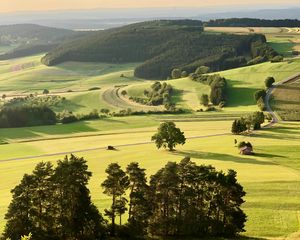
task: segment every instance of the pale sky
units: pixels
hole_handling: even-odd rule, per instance
[[[268,4],[269,8],[276,7],[276,5],[283,5],[283,3],[289,5],[300,6],[299,0],[229,0],[0,0],[0,12],[32,11],[48,10],[79,9],[107,8],[133,8],[156,7],[203,7],[226,6],[235,5],[239,6],[244,5],[257,5],[258,8],[262,3],[265,7]]]

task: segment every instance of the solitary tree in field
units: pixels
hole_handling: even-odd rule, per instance
[[[164,122],[166,123],[162,123],[158,129],[158,132],[154,135],[152,137],[152,141],[155,141],[157,148],[159,149],[162,147],[167,148],[171,151],[174,150],[174,149],[177,144],[181,144],[181,145],[185,144],[186,139],[183,132],[178,128],[176,128],[176,126],[174,122]]]
[[[275,83],[275,79],[272,77],[267,77],[265,80],[265,84],[266,88],[268,88],[273,87],[271,86]]]
[[[203,104],[204,106],[208,106],[209,102],[209,98],[207,94],[202,94],[200,101],[202,105]]]

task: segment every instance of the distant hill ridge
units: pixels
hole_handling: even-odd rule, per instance
[[[72,30],[56,28],[42,26],[34,24],[17,24],[13,25],[4,25],[0,26],[0,45],[15,46],[15,48],[8,52],[4,54],[0,55],[0,60],[26,56],[43,52],[49,51],[58,45],[72,37],[80,35],[80,33],[72,31]]]

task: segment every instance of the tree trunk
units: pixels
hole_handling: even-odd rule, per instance
[[[112,211],[112,222],[111,235],[114,236],[115,236],[115,195],[113,195]]]

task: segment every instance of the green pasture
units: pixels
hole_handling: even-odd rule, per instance
[[[0,91],[3,92],[19,93],[26,92],[32,93],[36,92],[40,92],[44,89],[48,89],[51,91],[86,90],[90,88],[96,87],[111,86],[115,84],[127,84],[138,81],[133,76],[133,70],[136,65],[135,63],[129,64],[117,64],[95,63],[86,63],[70,62],[51,67],[47,67],[40,62],[42,55],[37,55],[28,57],[3,61],[0,62]],[[122,73],[126,77],[120,77]]]
[[[298,50],[300,45],[300,36],[298,28],[292,28],[270,27],[216,27],[210,27],[206,28],[207,32],[219,33],[223,32],[225,33],[248,34],[256,33],[265,35],[269,44],[279,53],[286,57],[292,57],[292,50]]]
[[[30,173],[39,161],[50,161],[54,163],[64,157],[64,152],[82,151],[75,154],[86,158],[90,169],[93,173],[89,186],[93,200],[102,212],[110,203],[109,198],[103,194],[100,185],[105,177],[105,168],[112,162],[117,162],[124,167],[132,161],[136,161],[147,170],[148,177],[169,161],[178,161],[188,155],[199,164],[210,164],[222,170],[233,169],[237,171],[239,180],[247,192],[246,201],[243,207],[248,217],[245,236],[274,239],[286,239],[299,230],[300,192],[300,122],[288,122],[277,124],[271,128],[243,136],[231,136],[230,130],[233,119],[258,109],[253,99],[253,95],[256,90],[264,88],[264,79],[272,75],[278,82],[297,73],[300,68],[300,60],[289,59],[280,63],[267,63],[220,72],[219,73],[229,81],[227,107],[216,112],[194,112],[202,107],[199,100],[202,94],[209,94],[209,86],[184,78],[168,81],[176,90],[172,100],[180,107],[191,110],[189,114],[116,117],[92,121],[86,121],[63,125],[47,126],[13,129],[0,129],[0,144],[0,157],[0,230],[5,226],[4,215],[11,198],[10,191],[20,180],[24,173]],[[129,96],[144,97],[142,92],[154,82],[135,78],[133,72],[137,63],[127,64],[85,63],[68,62],[54,67],[46,67],[40,63],[41,55],[27,57],[0,62],[0,94],[16,94],[41,93],[43,89],[49,89],[51,94],[57,94],[66,98],[66,102],[54,109],[59,112],[65,110],[77,113],[87,113],[95,109],[107,108],[113,111],[128,108],[139,109],[144,108],[124,100],[119,106],[112,102],[117,101],[114,89],[119,87],[126,90]],[[186,137],[199,137],[186,140],[187,144],[178,147],[176,153],[156,149],[154,144],[149,141],[159,124],[164,121],[174,121],[185,133]],[[292,45],[287,45],[291,35],[296,35],[292,30],[276,29],[254,29],[267,33],[268,40],[279,51],[289,56]],[[249,141],[254,145],[255,156],[241,156],[234,144],[234,139],[241,141]],[[117,146],[118,151],[108,151],[103,148],[109,145]],[[55,154],[55,156],[32,158],[47,154]],[[88,89],[96,87],[101,89],[92,91]]]
[[[82,152],[77,154],[86,158],[93,175],[89,185],[93,200],[102,212],[109,204],[109,198],[103,194],[99,184],[105,179],[105,169],[110,162],[117,162],[124,167],[132,161],[138,161],[142,167],[146,168],[148,175],[152,174],[169,161],[178,161],[188,154],[199,164],[210,164],[222,170],[233,169],[238,172],[238,178],[245,188],[247,194],[243,208],[248,216],[245,236],[272,237],[288,236],[299,229],[298,212],[300,205],[300,166],[298,153],[300,149],[300,123],[286,123],[270,129],[266,129],[248,136],[235,136],[229,135],[192,139],[188,140],[186,145],[178,147],[176,152],[172,153],[164,150],[156,150],[154,143],[147,143],[162,119],[148,116],[146,117],[128,117],[112,119],[111,122],[105,120],[86,122],[86,127],[77,123],[64,126],[64,128],[57,129],[61,126],[40,127],[16,130],[14,134],[8,131],[1,130],[1,137],[7,135],[6,139],[13,139],[12,144],[0,145],[0,174],[5,181],[0,186],[0,205],[1,227],[5,224],[3,217],[10,200],[9,190],[19,182],[24,173],[29,173],[38,161],[55,161],[63,157],[63,155],[22,160],[3,161],[8,158],[65,152],[104,147],[108,145],[119,145],[141,143],[145,144],[118,147],[118,151],[97,150]],[[199,121],[191,116],[178,118],[177,124],[185,133],[187,137],[204,136],[223,133],[227,133],[232,121],[227,120],[213,121]],[[235,138],[239,141],[243,140],[250,141],[254,146],[256,156],[242,156],[238,154],[238,150],[234,145]],[[40,133],[44,141],[20,142],[22,140],[29,140],[34,133]],[[60,139],[50,140],[54,137]],[[88,136],[91,132],[95,135]]]

